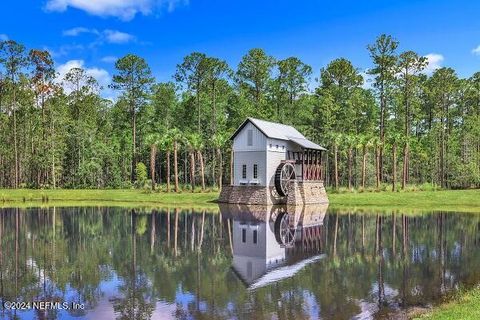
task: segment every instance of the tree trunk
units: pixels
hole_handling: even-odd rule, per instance
[[[195,163],[194,152],[192,151],[190,151],[190,177],[191,191],[194,192],[195,184]]]
[[[407,182],[408,170],[408,149],[409,151],[408,144],[408,140],[405,144],[404,149],[403,167],[402,178],[402,190],[404,190],[406,186]]]
[[[198,158],[199,158],[201,173],[202,191],[205,191],[205,180],[204,165],[203,156],[201,152],[202,151],[197,151]]]
[[[217,148],[217,152],[219,164],[218,173],[218,187],[220,192],[222,188],[222,184],[223,178],[222,180],[223,170],[223,163],[221,149],[219,148]]]
[[[353,156],[352,152],[353,152],[352,148],[349,148],[348,151],[348,187],[351,191],[353,187],[352,180],[352,168]]]
[[[396,185],[397,167],[397,147],[396,143],[393,143],[392,150],[392,159],[393,165],[392,163],[393,168],[392,177],[392,190],[393,192],[396,191]]]
[[[170,174],[170,152],[171,151],[167,150],[166,155],[166,176],[167,192],[170,192]]]
[[[16,103],[16,95],[15,84],[13,81],[13,103],[12,107],[13,111],[13,124],[14,128],[13,132],[14,136],[14,152],[15,162],[14,164],[15,168],[14,173],[15,171],[15,178],[14,187],[18,189],[19,181],[19,170],[18,153],[17,134]]]
[[[175,192],[177,192],[179,191],[178,174],[178,156],[177,154],[178,150],[177,141],[174,141],[174,176],[175,188]]]
[[[336,143],[334,146],[334,175],[335,189],[339,190],[338,189],[339,185],[338,172],[338,148]]]
[[[131,173],[131,181],[132,183],[135,181],[135,177],[136,157],[136,113],[133,105],[132,108],[132,154]]]
[[[375,157],[376,159],[375,163],[376,167],[376,189],[378,190],[380,186],[380,166],[380,156],[379,147],[377,146],[375,150]]]
[[[365,189],[366,179],[366,172],[367,154],[367,150],[365,146],[363,149],[363,153],[362,170],[362,188]]]
[[[378,179],[381,180],[377,182],[378,186],[383,179],[383,147],[385,139],[385,117],[386,105],[387,101],[386,100],[384,84],[382,83],[380,90],[380,109],[381,107],[380,114],[380,138],[381,146],[379,146],[378,155],[378,159],[375,161],[378,161]]]
[[[156,156],[157,148],[155,144],[152,144],[151,146],[150,159],[150,168],[151,180],[152,190],[154,190],[156,189],[155,170]]]
[[[57,188],[56,187],[56,182],[55,163],[55,130],[54,117],[52,114],[52,125],[51,129],[52,129],[51,135],[52,143],[52,179],[53,189]]]

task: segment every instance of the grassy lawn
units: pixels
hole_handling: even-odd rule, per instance
[[[375,209],[401,209],[409,211],[439,211],[480,212],[480,189],[474,190],[455,190],[433,191],[391,192],[387,191],[381,192],[347,193],[336,194],[336,193],[329,194],[330,204],[335,207],[353,207]]]
[[[74,190],[58,189],[54,190],[12,189],[0,189],[0,206],[25,206],[46,205],[67,206],[71,205],[82,206],[92,205],[97,206],[103,205],[132,207],[137,206],[156,206],[163,205],[182,206],[215,207],[215,201],[218,197],[218,192],[193,193],[186,191],[179,193],[152,193],[133,189],[111,190],[101,190],[91,189]],[[380,209],[384,210],[391,209],[401,209],[409,211],[420,211],[435,210],[473,212],[480,212],[480,190],[450,190],[446,191],[383,192],[343,193],[329,193],[330,206],[337,208],[353,208]]]
[[[456,319],[469,320],[480,319],[480,289],[475,289],[465,293],[459,294],[458,297],[447,303],[441,305],[433,309],[433,311],[424,314],[413,319],[417,319],[446,320],[458,320]]]
[[[165,206],[169,205],[176,206],[217,207],[215,201],[218,197],[218,192],[194,193],[189,192],[175,193],[152,193],[134,189],[123,189],[119,190],[107,189],[103,190],[93,189],[83,189],[77,190],[67,189],[45,190],[23,189],[0,189],[0,206],[33,206],[37,205],[52,206],[114,206],[137,207],[144,207]]]

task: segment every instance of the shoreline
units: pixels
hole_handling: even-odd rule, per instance
[[[211,191],[202,193],[198,192],[183,191],[179,193],[154,192],[134,189],[67,189],[45,190],[23,189],[0,189],[0,208],[58,207],[79,207],[120,206],[130,208],[147,208],[152,209],[173,207],[195,209],[218,210],[217,198],[219,192]],[[379,192],[365,192],[329,193],[330,207],[337,210],[341,213],[348,213],[352,210],[370,212],[418,214],[435,211],[480,214],[480,190],[471,190],[412,191],[398,192],[385,191]],[[454,293],[452,297],[446,299],[438,304],[424,308],[420,307],[407,309],[395,315],[402,319],[477,319],[480,315],[470,311],[480,304],[480,288],[476,287],[471,289]]]
[[[215,191],[197,192],[183,191],[179,193],[154,192],[134,189],[0,189],[0,207],[12,207],[57,206],[61,207],[72,206],[114,206],[137,207],[155,207],[168,206],[216,208],[219,192]],[[480,213],[480,189],[463,190],[417,191],[393,192],[389,191],[373,192],[328,193],[330,207],[342,210],[349,210],[353,209],[364,210],[391,211],[403,210],[407,212],[437,211],[454,212],[465,212]]]

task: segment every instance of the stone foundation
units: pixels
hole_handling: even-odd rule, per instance
[[[256,205],[269,205],[286,203],[284,199],[276,196],[273,193],[273,188],[262,186],[222,186],[222,190],[219,197],[218,202],[225,203],[239,204]]]
[[[295,181],[288,193],[288,197],[280,197],[275,191],[275,187],[255,186],[223,186],[219,197],[218,202],[225,203],[256,205],[274,205],[279,204],[298,205],[311,204],[328,203],[328,198],[323,183],[319,181]]]
[[[288,193],[286,204],[292,205],[305,204],[314,204],[327,203],[329,202],[323,182],[319,181],[295,181]]]

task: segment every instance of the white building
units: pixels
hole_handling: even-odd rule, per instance
[[[249,289],[255,289],[293,276],[305,266],[316,261],[322,257],[323,247],[321,247],[321,238],[323,234],[323,223],[328,205],[302,206],[295,206],[288,208],[284,206],[247,206],[221,205],[220,209],[224,218],[233,219],[232,238],[233,250],[233,268],[235,272]]]
[[[315,181],[323,181],[322,164],[322,154],[326,149],[309,140],[292,126],[251,118],[247,118],[231,137],[233,141],[233,186],[256,186],[275,187],[280,196],[286,196],[286,185],[293,180],[302,181],[306,180]]]

